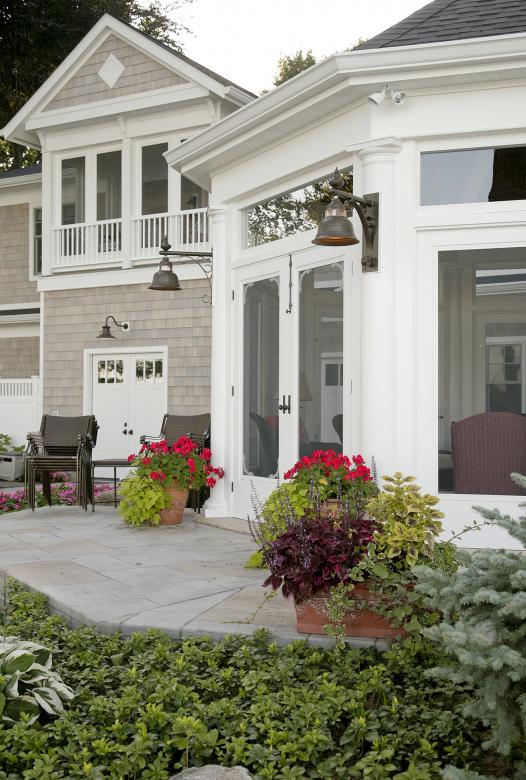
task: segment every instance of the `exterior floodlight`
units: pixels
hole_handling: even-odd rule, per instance
[[[369,95],[367,100],[374,105],[379,105],[389,98],[395,105],[401,105],[405,102],[406,94],[399,91],[394,92],[387,83],[381,92],[376,92]]]
[[[379,204],[379,193],[374,193],[360,197],[342,189],[346,185],[337,168],[328,183],[331,200],[325,211],[325,215],[319,226],[317,234],[312,243],[324,246],[349,246],[359,243],[349,218],[355,208],[362,225],[364,246],[362,257],[362,271],[378,271],[378,254],[377,243]]]
[[[118,322],[112,315],[108,315],[106,319],[105,323],[102,327],[101,332],[97,337],[99,339],[115,339],[115,336],[111,332],[109,321],[112,320],[115,325],[125,331],[129,330],[129,322]]]

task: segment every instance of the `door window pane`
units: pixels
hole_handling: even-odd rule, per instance
[[[144,381],[144,361],[142,360],[136,360],[136,381]]]
[[[300,456],[309,455],[316,449],[331,449],[342,452],[343,402],[343,276],[341,262],[300,272],[299,329],[299,415],[298,448]]]
[[[243,465],[244,473],[264,477],[272,477],[278,474],[279,438],[279,412],[278,408],[279,378],[279,278],[272,278],[245,285],[244,290],[243,360]]]
[[[162,381],[163,373],[163,359],[159,359],[155,361],[155,379],[160,381],[161,379]]]
[[[142,214],[159,214],[168,212],[168,167],[163,155],[168,149],[168,143],[161,143],[142,147]]]
[[[508,495],[517,492],[509,475],[524,468],[522,438],[526,424],[526,264],[524,248],[441,252],[439,256],[439,354],[438,463],[439,491],[444,492]],[[495,412],[519,415],[511,417],[494,416]]]
[[[62,160],[62,225],[81,223],[85,221],[85,157],[78,157]]]
[[[146,360],[145,363],[145,377],[147,381],[153,381],[154,377],[153,368],[154,364],[152,360]]]
[[[99,384],[102,384],[106,382],[106,361],[102,360],[101,359],[98,363],[97,373],[98,381]]]
[[[426,152],[421,155],[421,205],[428,205],[503,201],[526,199],[526,147],[510,147],[506,148],[489,148],[432,152]]]
[[[105,152],[97,155],[97,220],[102,220],[117,219],[121,217],[121,151]]]
[[[123,359],[122,361],[121,359],[116,361],[116,382],[119,383],[123,383],[124,379],[123,364]]]

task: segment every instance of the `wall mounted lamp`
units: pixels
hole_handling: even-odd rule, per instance
[[[328,182],[331,200],[325,211],[325,215],[319,226],[317,234],[312,243],[324,246],[349,246],[359,243],[359,239],[355,236],[353,225],[349,218],[356,208],[363,230],[363,238],[364,244],[362,258],[362,272],[378,271],[378,230],[379,208],[379,193],[368,194],[361,197],[355,195],[342,189],[345,184],[337,168]]]
[[[206,295],[202,297],[202,302],[212,304],[212,251],[193,252],[189,252],[181,250],[171,250],[171,246],[168,242],[168,237],[165,236],[161,245],[161,249],[159,253],[161,257],[159,268],[154,275],[149,289],[163,291],[177,291],[182,289],[177,275],[173,270],[173,264],[168,257],[175,257],[182,258],[178,263],[182,265],[190,263],[195,263],[201,268],[208,282],[210,289],[210,295]]]
[[[393,91],[387,83],[381,92],[376,92],[369,95],[368,100],[371,103],[375,105],[379,105],[387,99],[392,101],[396,105],[402,105],[406,99],[406,94],[399,91]]]
[[[111,315],[107,315],[105,323],[102,327],[101,333],[96,337],[99,339],[115,339],[115,336],[112,335],[110,325],[108,324],[111,319],[115,325],[115,326],[119,327],[125,332],[129,330],[130,326],[128,322],[119,322]]]

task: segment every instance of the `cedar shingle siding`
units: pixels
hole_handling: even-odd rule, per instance
[[[526,32],[526,0],[435,0],[403,20],[361,45],[358,49],[369,49],[398,46],[415,45],[442,41],[511,34]]]
[[[39,339],[37,335],[36,337],[4,338],[0,338],[0,378],[27,378],[31,376],[39,374]]]
[[[39,302],[39,297],[36,287],[36,282],[29,280],[29,204],[17,204],[0,207],[0,305],[5,304]]]
[[[57,94],[53,100],[46,106],[46,110],[50,110],[84,104],[176,85],[186,83],[184,79],[111,33],[88,60]],[[109,88],[98,73],[111,53],[126,67],[113,88]]]
[[[117,353],[120,347],[142,347],[168,346],[168,411],[177,414],[195,414],[210,411],[211,307],[201,301],[202,296],[210,291],[205,281],[181,281],[184,290],[172,295],[148,290],[147,284],[45,292],[44,299],[45,333],[44,340],[44,412],[71,415],[82,414],[83,360],[83,349],[108,348],[108,343],[96,339],[107,314],[113,314],[118,321],[130,321],[130,331],[124,335],[117,327],[112,330],[117,339],[110,344]]]

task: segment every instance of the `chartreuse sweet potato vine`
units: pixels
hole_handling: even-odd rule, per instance
[[[165,780],[185,766],[212,763],[246,766],[257,780],[299,780],[303,778],[389,780],[438,780],[447,764],[482,774],[513,778],[516,756],[492,763],[492,755],[480,748],[485,736],[478,722],[469,720],[462,709],[471,692],[449,680],[432,680],[424,673],[444,660],[432,646],[415,637],[382,654],[372,649],[347,649],[336,655],[333,650],[312,648],[300,641],[280,648],[263,632],[251,638],[230,637],[216,644],[203,637],[174,642],[160,632],[139,633],[127,638],[97,635],[91,628],[68,629],[62,619],[48,615],[44,598],[14,586],[10,595],[5,633],[38,641],[53,652],[53,668],[75,692],[74,700],[66,702],[64,715],[33,723],[0,724],[0,780],[87,780]]]

